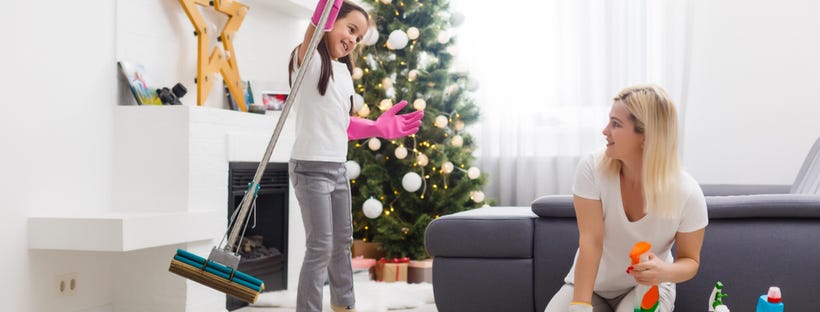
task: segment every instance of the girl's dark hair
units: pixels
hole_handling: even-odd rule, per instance
[[[330,53],[327,46],[327,37],[323,33],[322,38],[318,44],[317,49],[321,58],[321,73],[318,85],[317,87],[320,94],[325,95],[329,81],[333,74],[333,69],[330,63]],[[369,22],[369,17],[366,11],[358,5],[347,0],[344,0],[339,11],[337,20],[342,18],[351,12],[356,11],[362,13]],[[292,77],[294,69],[294,58],[298,58],[298,54],[299,46],[297,46],[291,54],[291,55],[288,67],[289,77],[289,84],[292,84]],[[352,57],[354,53],[352,53],[338,59],[338,61],[346,64],[349,72],[352,72],[353,67],[355,67],[354,57]]]

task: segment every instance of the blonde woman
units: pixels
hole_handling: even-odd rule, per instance
[[[675,284],[692,279],[698,271],[701,247],[708,218],[703,194],[697,182],[681,169],[678,157],[678,130],[676,109],[666,92],[659,86],[643,85],[625,88],[614,99],[607,124],[603,131],[607,142],[606,149],[583,158],[579,164],[573,189],[575,208],[580,236],[578,249],[573,265],[565,279],[565,284],[553,297],[545,311],[613,311],[618,312],[633,311],[636,285],[659,285],[659,311],[674,311]],[[629,252],[638,241],[648,241],[652,246],[648,260],[630,267]],[[674,257],[671,252],[673,245],[677,248]]]

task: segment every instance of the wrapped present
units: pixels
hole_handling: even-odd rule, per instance
[[[419,261],[410,261],[408,264],[408,283],[420,283],[424,282],[432,284],[432,275],[433,259],[426,259]]]
[[[361,256],[365,258],[375,259],[379,259],[385,256],[383,251],[380,249],[381,243],[367,242],[360,240],[354,240],[351,246],[351,253],[353,258]]]
[[[352,268],[355,269],[368,269],[376,265],[376,261],[375,259],[365,258],[363,256],[359,256],[351,259]]]
[[[381,258],[377,263],[375,269],[376,280],[386,282],[407,281],[407,275],[410,259],[405,257],[406,258],[393,258],[389,259]]]

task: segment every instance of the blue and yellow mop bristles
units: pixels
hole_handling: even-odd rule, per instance
[[[169,271],[235,297],[246,302],[253,303],[258,299],[258,295],[264,290],[264,283],[260,280],[242,272],[228,267],[213,261],[209,261],[196,255],[179,248],[170,265]]]

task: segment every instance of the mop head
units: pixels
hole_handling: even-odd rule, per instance
[[[205,270],[201,269],[207,260],[184,250],[178,249],[176,254],[170,264],[169,271],[176,274],[235,297],[246,302],[253,303],[257,301],[260,292],[264,291],[264,283],[260,280],[239,271],[234,271],[233,277],[230,276],[232,269],[218,263],[209,260]]]

